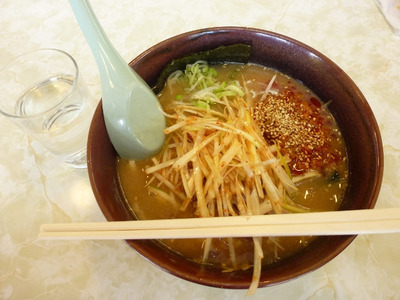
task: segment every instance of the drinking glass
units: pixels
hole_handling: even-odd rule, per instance
[[[87,89],[80,75],[78,66],[74,59],[67,53],[61,50],[53,49],[39,49],[20,55],[10,62],[0,71],[0,85],[2,89],[0,96],[0,114],[10,119],[55,155],[74,167],[81,168],[86,168],[86,147],[88,131],[95,105],[89,101]]]

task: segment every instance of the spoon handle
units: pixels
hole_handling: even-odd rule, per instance
[[[98,20],[88,0],[70,0],[70,4],[74,13],[76,19],[87,41],[96,61],[101,78],[102,88],[107,88],[111,84],[115,86],[117,84],[123,86],[127,86],[132,79],[132,75],[135,76],[129,66],[119,54],[114,47],[108,38]]]

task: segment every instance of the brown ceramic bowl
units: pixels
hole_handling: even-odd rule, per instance
[[[216,48],[220,46],[240,43],[249,44],[252,48],[250,61],[259,64],[276,69],[301,81],[325,102],[331,100],[330,109],[343,133],[347,146],[349,162],[349,184],[341,209],[345,210],[373,208],[377,199],[381,183],[383,168],[382,144],[378,127],[372,112],[365,98],[351,79],[332,61],[317,51],[293,39],[274,33],[258,29],[231,27],[221,27],[193,31],[176,36],[162,42],[149,49],[133,60],[130,65],[153,87],[161,71],[171,60],[191,54]],[[112,221],[134,219],[124,200],[116,172],[116,153],[110,141],[105,128],[101,103],[95,112],[90,130],[88,145],[88,170],[93,190],[98,203],[107,220]],[[163,247],[159,242],[152,240],[127,241],[129,245],[149,261],[176,276],[199,284],[224,288],[248,288],[252,275],[252,270],[223,273],[218,269],[192,262]],[[284,282],[319,268],[331,260],[348,246],[356,236],[319,237],[305,249],[289,258],[263,268],[260,283],[261,287]]]

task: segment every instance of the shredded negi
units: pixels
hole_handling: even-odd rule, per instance
[[[189,205],[195,205],[197,217],[248,215],[256,215],[272,213],[301,212],[305,210],[290,199],[297,189],[292,179],[288,166],[289,158],[281,154],[277,145],[268,145],[259,127],[250,112],[250,96],[245,83],[234,80],[227,82],[216,82],[216,70],[202,60],[187,66],[185,70],[171,74],[166,84],[170,84],[175,80],[183,80],[187,86],[185,92],[176,96],[175,101],[163,108],[169,125],[165,130],[167,140],[162,151],[152,159],[153,165],[147,167],[145,171],[150,177],[148,187],[151,192],[168,201],[184,212]],[[253,238],[254,246],[254,256],[253,279],[248,293],[252,294],[258,286],[261,272],[261,262],[263,255],[261,238]],[[204,244],[203,261],[207,260],[212,240],[208,239]],[[232,242],[229,238],[231,260],[235,263],[235,250]],[[271,89],[266,89],[264,99]]]

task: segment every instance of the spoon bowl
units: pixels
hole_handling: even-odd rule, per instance
[[[165,127],[165,119],[157,97],[147,84],[122,58],[110,42],[95,15],[88,0],[70,0],[71,6],[80,27],[89,45],[94,56],[99,70],[102,90],[102,104],[106,128],[112,144],[120,157],[135,160],[143,160],[154,156],[161,148],[165,139],[165,135],[163,131]]]

